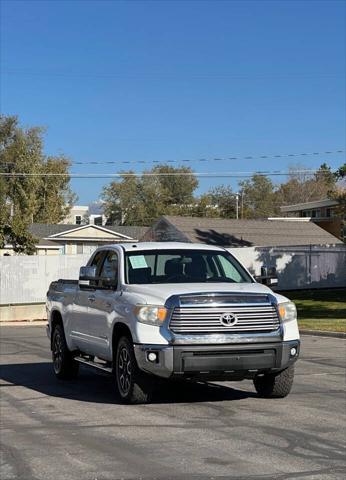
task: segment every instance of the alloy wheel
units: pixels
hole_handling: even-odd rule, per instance
[[[53,348],[53,364],[55,373],[59,373],[61,369],[63,361],[63,342],[60,333],[56,333],[54,337]]]
[[[125,396],[129,393],[131,386],[132,378],[131,363],[131,359],[128,350],[125,346],[122,346],[119,353],[117,365],[117,369],[119,389],[121,390],[121,395]]]

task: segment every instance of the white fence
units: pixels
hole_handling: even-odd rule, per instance
[[[261,247],[249,247],[229,249],[253,274],[259,274],[261,265],[273,266],[277,268],[279,280],[278,290],[301,289],[305,288],[346,287],[346,245],[336,246],[278,247],[273,248]],[[85,265],[90,255],[60,255],[58,256],[22,256],[0,257],[0,305],[12,305],[44,302],[49,283],[60,278],[77,279],[80,266]]]
[[[71,279],[77,279],[79,274],[79,267],[85,265],[89,258],[89,255],[58,255],[56,256],[18,256],[0,257],[0,305],[35,303],[40,303],[45,302],[46,293],[51,282],[60,278]]]
[[[277,290],[287,290],[313,288],[327,288],[346,287],[346,245],[317,246],[313,245],[312,246],[280,247],[249,247],[229,249],[237,258],[241,263],[249,269],[252,274],[259,275],[261,266],[266,265],[272,267],[276,267],[279,281]]]

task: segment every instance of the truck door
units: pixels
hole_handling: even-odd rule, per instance
[[[118,289],[118,270],[119,260],[117,252],[113,250],[108,250],[105,255],[101,270],[100,271],[98,284],[95,293],[95,300],[90,308],[90,312],[88,316],[88,333],[93,340],[92,349],[94,355],[107,360],[111,360],[112,325],[117,312],[117,307],[119,302],[120,292]]]
[[[89,316],[95,300],[95,292],[99,281],[98,279],[105,255],[106,251],[98,251],[91,260],[89,266],[96,266],[96,276],[95,280],[90,280],[89,285],[78,286],[76,296],[73,303],[70,318],[71,318],[70,327],[70,334],[73,340],[75,346],[85,353],[91,354],[93,340],[90,336],[89,327]]]

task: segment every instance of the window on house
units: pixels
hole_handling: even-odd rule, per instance
[[[83,251],[83,244],[77,244],[77,254],[81,254],[85,253]]]
[[[82,216],[78,215],[76,215],[75,218],[75,224],[77,225],[81,225],[82,223]]]

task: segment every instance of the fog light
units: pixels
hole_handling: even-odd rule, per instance
[[[292,349],[291,347],[290,354],[293,358],[296,354],[297,352],[297,350],[294,346]]]
[[[151,362],[156,362],[157,360],[157,354],[153,352],[149,352],[147,356],[148,360]]]

